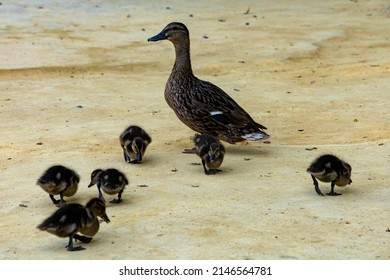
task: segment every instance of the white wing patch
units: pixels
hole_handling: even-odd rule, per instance
[[[210,115],[214,116],[215,115],[220,115],[224,113],[220,111],[213,111],[209,113],[211,114]]]
[[[256,132],[253,133],[247,134],[246,134],[242,136],[241,137],[247,140],[254,141],[265,140],[271,137],[268,135]]]

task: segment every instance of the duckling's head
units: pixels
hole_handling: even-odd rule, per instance
[[[141,138],[137,137],[132,141],[131,145],[131,149],[134,151],[136,158],[137,161],[140,162],[142,161],[142,157],[145,151],[146,147],[145,143],[144,142]]]
[[[221,148],[219,144],[217,143],[211,143],[209,148],[209,152],[208,153],[210,162],[214,162],[213,161],[221,156]]]
[[[88,188],[96,184],[98,180],[100,175],[103,171],[102,169],[98,169],[94,170],[91,174],[91,181],[89,185],[88,184]]]
[[[111,222],[110,221],[106,213],[106,208],[105,204],[101,199],[97,198],[93,198],[87,203],[86,208],[89,208],[96,216],[100,217],[107,223]]]
[[[183,38],[189,38],[189,32],[187,28],[183,23],[177,22],[171,22],[158,34],[148,39],[148,41],[155,41],[164,40],[166,39],[174,43],[178,41],[183,40]]]
[[[347,184],[351,184],[352,183],[351,176],[352,169],[351,165],[348,165],[350,164],[344,162],[343,165],[344,165],[344,169],[342,174],[343,176],[341,177],[344,177],[347,182]]]

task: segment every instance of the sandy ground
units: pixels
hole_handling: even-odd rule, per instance
[[[84,1],[26,1],[2,1],[0,8],[0,62],[0,128],[1,220],[0,259],[390,259],[390,191],[387,181],[390,158],[390,28],[390,5],[388,1],[286,1],[197,1],[190,4],[173,0],[163,4],[152,1]],[[174,51],[171,42],[148,43],[146,39],[156,34],[170,21],[182,21],[190,29],[192,61],[195,75],[218,85],[227,92],[259,122],[268,127],[272,143],[226,144],[227,153],[220,173],[215,176],[205,176],[196,156],[181,153],[183,149],[193,146],[190,138],[194,133],[179,121],[164,100],[163,90],[173,63]],[[70,253],[63,248],[68,241],[38,230],[36,226],[56,209],[47,195],[35,183],[45,169],[54,164],[62,164],[76,170],[82,176],[77,195],[67,199],[68,203],[84,203],[98,194],[96,188],[87,189],[90,173],[96,168],[118,168],[128,176],[130,183],[124,193],[124,203],[106,207],[111,223],[103,224],[91,243],[84,245],[87,250]],[[353,165],[352,186],[336,189],[343,194],[337,197],[320,197],[315,193],[310,176],[305,171],[312,160],[322,153],[334,153]],[[119,135],[129,124],[138,124],[150,133],[153,140],[141,165],[130,165],[124,162],[118,140]],[[322,192],[329,191],[330,185],[321,183]]]

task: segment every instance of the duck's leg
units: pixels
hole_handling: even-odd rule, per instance
[[[92,237],[82,236],[83,235],[74,234],[74,236],[73,236],[75,240],[78,240],[84,243],[89,243],[92,239]]]
[[[53,203],[54,204],[57,206],[60,206],[58,205],[60,202],[60,200],[56,200],[54,197],[54,195],[49,194],[49,196]]]
[[[217,172],[213,169],[207,169],[206,166],[205,160],[202,159],[202,164],[204,169],[204,173],[207,175],[215,175],[216,173]]]
[[[106,201],[102,193],[100,188],[100,184],[98,184],[99,200],[100,198],[103,202],[107,202]]]
[[[56,205],[60,207],[61,207],[65,205],[66,203],[66,202],[63,197],[64,196],[62,191],[60,194],[60,199],[59,204]]]
[[[127,154],[126,150],[122,144],[121,146],[123,150],[124,158],[124,160],[127,162],[131,161],[130,160]]]
[[[120,203],[122,201],[121,197],[123,190],[121,190],[118,194],[118,199],[114,199],[109,202],[111,203]]]
[[[316,191],[318,195],[324,196],[321,191],[319,187],[318,182],[314,176],[312,174],[311,176],[314,184],[315,190]]]
[[[80,246],[74,247],[73,246],[73,236],[75,235],[71,234],[69,236],[69,240],[68,245],[64,248],[67,248],[68,251],[78,251],[86,249]]]
[[[327,195],[332,196],[337,196],[342,194],[334,192],[335,182],[336,181],[332,181],[331,186],[331,190],[328,194],[327,192]]]

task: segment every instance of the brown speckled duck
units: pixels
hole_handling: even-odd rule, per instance
[[[124,156],[125,161],[131,163],[141,163],[143,157],[145,153],[147,146],[151,143],[152,139],[145,131],[145,130],[138,126],[133,125],[130,126],[122,132],[119,138],[121,146],[123,150]]]
[[[326,194],[332,196],[341,195],[341,194],[335,192],[334,189],[335,185],[342,187],[352,183],[351,177],[351,173],[352,169],[350,165],[337,157],[332,155],[327,154],[321,156],[313,161],[307,170],[307,172],[311,174],[316,191],[318,195],[323,195],[320,189],[318,184],[317,179],[323,182],[331,182],[331,191]]]
[[[192,70],[190,56],[190,45],[189,32],[187,28],[184,24],[177,22],[172,22],[165,27],[160,33],[148,39],[150,41],[168,40],[172,42],[175,48],[176,58],[173,68],[165,88],[165,99],[169,106],[173,109],[177,116],[182,122],[195,131],[202,134],[210,134],[222,140],[232,144],[246,140],[256,141],[268,139],[270,136],[263,131],[267,128],[254,121],[248,113],[241,107],[227,94],[220,88],[210,82],[201,80],[194,76]]]
[[[101,200],[97,198],[93,198],[87,203],[85,207],[79,204],[73,203],[64,206],[59,209],[37,226],[41,230],[46,231],[59,237],[64,238],[68,237],[69,241],[66,247],[68,251],[74,251],[83,250],[86,249],[80,246],[76,247],[73,246],[73,239],[78,240],[84,243],[89,243],[94,235],[99,231],[99,221],[96,217],[101,217],[105,222],[109,223],[110,221],[106,213],[105,203]],[[84,235],[77,235],[78,232]]]
[[[118,198],[110,201],[110,203],[120,203],[122,200],[122,194],[126,185],[129,183],[128,180],[124,174],[116,169],[108,169],[104,170],[100,169],[95,169],[91,174],[91,181],[88,187],[91,187],[96,184],[98,189],[100,199],[105,202],[106,201],[103,195],[101,190],[107,194],[111,195],[118,194]]]
[[[46,170],[42,175],[37,181],[37,185],[39,185],[45,192],[49,193],[49,197],[55,205],[59,207],[63,206],[66,202],[63,198],[64,196],[68,197],[72,196],[76,193],[78,188],[78,184],[80,180],[80,176],[73,170],[68,168],[61,165],[54,165]],[[53,195],[60,195],[60,200],[56,200]]]
[[[225,149],[218,139],[213,136],[206,134],[196,134],[194,138],[194,142],[196,150],[197,155],[202,159],[202,163],[204,170],[205,175],[213,175],[217,172],[222,170],[217,169],[221,166],[224,159]]]

